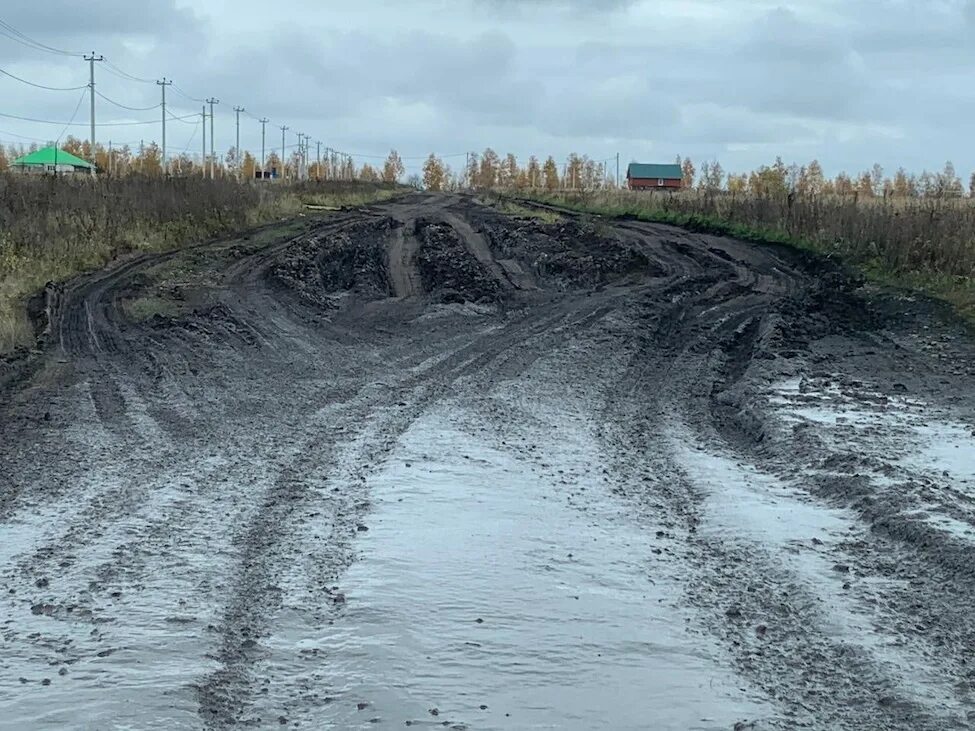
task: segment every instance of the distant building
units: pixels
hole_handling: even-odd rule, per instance
[[[90,163],[76,156],[55,147],[47,147],[15,160],[10,165],[11,169],[28,174],[58,174],[62,175],[91,174],[93,167]]]
[[[629,190],[644,190],[659,189],[671,191],[680,190],[683,186],[683,174],[680,164],[651,164],[631,163],[627,170],[627,181]]]

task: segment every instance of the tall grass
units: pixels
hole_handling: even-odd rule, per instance
[[[51,281],[63,281],[86,271],[97,269],[130,252],[167,250],[298,214],[307,203],[330,206],[357,205],[397,194],[396,187],[338,181],[287,186],[276,184],[238,184],[231,180],[128,178],[98,180],[0,175],[0,354],[33,343],[33,333],[26,314],[25,300]]]
[[[919,289],[951,302],[965,315],[975,320],[975,204],[971,199],[861,199],[833,196],[767,196],[689,191],[678,194],[612,191],[584,193],[530,194],[532,198],[576,210],[614,216],[626,216],[755,241],[785,243],[839,258],[863,271],[871,279],[884,284]]]

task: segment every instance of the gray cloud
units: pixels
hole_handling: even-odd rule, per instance
[[[144,2],[39,0],[4,11],[4,19],[41,41],[73,50],[97,50],[134,75],[152,79],[165,74],[194,96],[218,95],[217,140],[225,150],[233,134],[231,106],[242,103],[251,113],[317,136],[336,147],[380,155],[392,145],[409,155],[485,148],[562,157],[574,149],[597,158],[642,156],[669,161],[676,153],[720,160],[729,170],[752,167],[781,154],[786,160],[819,157],[830,171],[866,169],[875,159],[889,169],[901,165],[937,167],[952,157],[961,171],[975,167],[967,126],[975,110],[975,96],[967,84],[975,65],[975,0],[942,0],[921,4],[884,0],[845,3],[838,0],[687,0],[678,4],[639,0],[414,0],[410,2],[285,0],[270,8],[263,0],[148,0]],[[0,37],[0,68],[55,86],[86,83],[85,63],[30,50]],[[76,106],[78,94],[38,91],[0,77],[5,112],[66,121]],[[120,79],[101,67],[98,88],[108,96],[136,107],[154,104],[159,88]],[[43,137],[53,129],[0,118],[0,141],[14,134]],[[115,109],[99,100],[100,120],[146,120],[154,115]],[[196,150],[193,126],[172,124],[171,144]],[[245,115],[241,135],[249,147],[260,144],[260,125]],[[200,106],[173,93],[169,99],[175,114],[197,113]],[[131,141],[159,135],[156,126],[117,129]]]

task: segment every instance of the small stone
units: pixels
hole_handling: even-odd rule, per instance
[[[64,667],[63,667],[59,669],[58,674],[61,676],[66,676],[68,673],[68,669]]]
[[[488,706],[483,704],[479,706],[480,710],[487,710],[488,708]]]
[[[52,681],[48,678],[44,678],[40,683],[44,686],[50,686]]]
[[[49,411],[44,413],[44,421],[48,422],[51,421],[52,417],[50,412]]]
[[[287,725],[289,721],[288,721],[287,717],[283,716],[279,716],[278,721],[280,725]]]
[[[833,570],[839,573],[850,573],[850,566],[843,564],[836,564],[833,566]]]
[[[360,532],[366,532],[370,529],[366,526],[361,524],[357,526],[357,531]]]
[[[765,638],[767,631],[767,626],[763,625],[756,626],[756,635],[760,638]]]
[[[369,706],[369,704],[365,702],[361,702],[357,703],[357,710],[361,711],[365,709]]]
[[[733,619],[740,618],[742,617],[742,613],[741,608],[737,605],[733,605],[727,609],[725,613],[726,616]]]
[[[817,545],[818,546],[823,545],[823,541],[819,539],[814,537],[812,540],[813,545]]]
[[[485,621],[481,618],[478,618],[474,621],[479,624],[483,624],[484,622]]]
[[[41,588],[46,588],[49,584],[49,580],[46,578],[39,578],[35,583],[36,587]]]
[[[429,709],[429,711],[430,715],[435,716],[439,716],[439,712],[440,713],[438,708],[431,708],[433,709]]]

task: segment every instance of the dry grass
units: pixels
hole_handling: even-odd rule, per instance
[[[298,215],[307,203],[324,202],[332,206],[359,205],[399,194],[395,187],[343,182],[307,183],[300,186],[241,184],[228,180],[124,178],[97,181],[0,175],[0,353],[32,345],[33,334],[25,313],[24,301],[50,281],[64,281],[84,272],[99,269],[120,256],[137,251],[164,251],[221,235],[232,234],[265,223]]]
[[[553,211],[521,205],[502,196],[491,201],[496,208],[502,212],[514,217],[535,219],[549,224],[556,223],[564,219],[564,217]]]
[[[777,197],[690,192],[675,195],[617,191],[599,193],[540,195],[531,197],[580,211],[663,222],[759,242],[782,243],[816,251],[860,268],[871,280],[886,285],[920,290],[952,303],[964,315],[975,322],[975,202],[970,199],[920,199],[858,200],[841,197]]]

